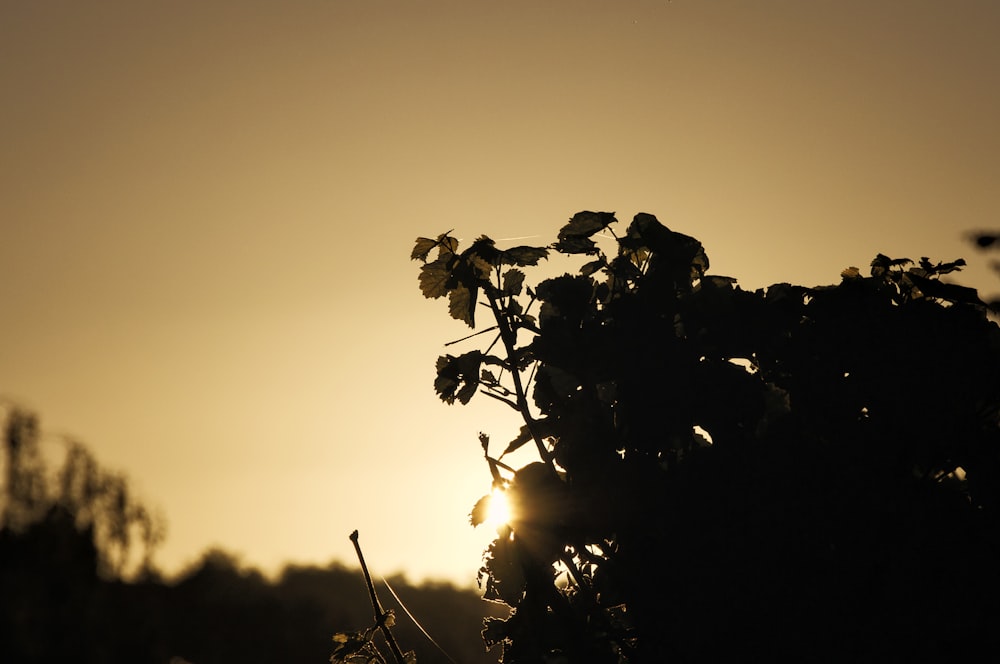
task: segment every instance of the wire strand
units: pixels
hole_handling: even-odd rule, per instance
[[[381,577],[382,582],[406,614],[410,619],[430,642],[453,664],[458,664],[425,629],[405,605],[399,596],[389,584],[385,577]]]

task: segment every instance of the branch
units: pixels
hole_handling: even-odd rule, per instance
[[[498,326],[492,326],[487,328],[458,339],[445,343],[444,346],[447,347],[467,340],[479,335],[498,329]]]
[[[351,533],[350,538],[353,544],[367,584],[374,613],[376,624],[381,630],[392,652],[397,664],[405,664],[405,659],[396,642],[385,620],[387,613],[383,610],[376,593],[370,574],[363,557],[359,542],[359,534],[357,530]]]
[[[489,304],[500,329],[500,334],[507,352],[508,361],[512,366],[511,375],[514,383],[517,407],[535,443],[541,459],[549,468],[554,475],[558,475],[553,461],[549,452],[535,429],[535,422],[530,412],[520,374],[514,361],[516,353],[516,334],[510,327],[506,318],[500,310],[495,294],[492,290],[487,290],[486,294],[489,300]]]
[[[515,410],[519,412],[521,410],[518,404],[511,400],[500,395],[491,392],[481,388],[480,393],[493,398],[509,406]]]

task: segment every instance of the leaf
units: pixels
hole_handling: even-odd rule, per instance
[[[525,275],[522,271],[515,269],[511,269],[503,274],[503,286],[502,291],[504,296],[513,296],[520,295],[522,288]]]
[[[456,399],[466,405],[475,393],[479,385],[479,374],[483,355],[479,350],[466,353],[460,356],[445,355],[438,358],[436,367],[437,373],[434,383],[435,389],[441,400],[452,405]]]
[[[557,251],[567,254],[596,254],[598,251],[595,242],[587,237],[568,237],[566,238],[560,238],[553,246]]]
[[[553,246],[557,251],[567,254],[596,254],[598,250],[591,236],[601,231],[616,220],[613,212],[602,212],[582,211],[573,216],[568,223],[559,230],[557,242]]]
[[[879,253],[875,257],[871,262],[871,275],[876,277],[881,276],[892,267],[897,267],[913,263],[911,259],[906,258],[896,259],[892,259],[883,254]]]
[[[330,659],[331,662],[347,662],[370,661],[377,652],[370,639],[370,635],[366,632],[360,631],[336,633],[333,637],[333,642],[337,644]]]
[[[645,248],[652,252],[658,269],[666,268],[675,280],[689,281],[702,277],[710,266],[708,258],[701,243],[693,237],[672,231],[660,222],[652,215],[645,213],[638,213],[634,218],[620,244],[625,249],[638,250]]]
[[[477,254],[472,254],[467,257],[467,264],[469,268],[469,272],[474,280],[488,280],[490,277],[494,268],[494,264]]]
[[[646,213],[637,213],[627,229],[625,237],[620,242],[621,246],[629,249],[652,248],[652,244],[662,244],[667,241],[668,235],[671,231],[665,226],[653,215]]]
[[[452,276],[452,272],[445,260],[438,259],[432,262],[427,263],[421,267],[418,279],[421,291],[426,298],[435,299],[443,296],[448,293],[448,283]]]
[[[495,241],[485,235],[478,238],[462,255],[468,258],[477,257],[491,266],[495,266],[500,264],[500,252],[495,246]]]
[[[506,362],[498,356],[490,354],[491,355],[485,355],[485,353],[482,357],[482,363],[487,365],[498,366],[502,368],[506,367]]]
[[[526,581],[525,577],[524,562],[518,540],[506,537],[499,537],[489,547],[484,557],[485,563],[479,574],[480,584],[483,576],[488,577],[483,598],[489,601],[499,601],[513,607],[519,603],[524,595]]]
[[[508,640],[506,619],[488,617],[483,620],[484,627],[481,633],[487,651],[492,648],[497,644]]]
[[[474,528],[485,522],[488,516],[491,500],[491,495],[487,494],[479,499],[475,504],[470,513],[470,523]]]
[[[507,446],[501,455],[500,458],[515,451],[534,438],[526,425],[521,427],[519,433]]]
[[[500,257],[501,263],[509,265],[513,265],[521,267],[526,266],[536,266],[541,259],[547,259],[548,255],[548,249],[540,247],[522,246],[518,246],[513,248],[502,251]]]
[[[580,268],[580,273],[585,276],[588,276],[606,266],[606,262],[604,258],[600,258],[585,264]]]
[[[446,233],[438,236],[438,241],[440,245],[440,250],[441,254],[452,253],[456,252],[460,242],[455,238]]]
[[[962,267],[966,267],[966,261],[960,258],[952,262],[946,263],[939,262],[935,265],[932,265],[927,257],[922,257],[919,262],[920,266],[929,274],[934,275],[938,275],[947,274],[956,271],[960,271]]]
[[[475,328],[474,315],[474,309],[476,301],[477,289],[471,290],[464,285],[460,285],[449,293],[449,313],[454,318],[463,321],[471,328]]]
[[[617,221],[613,212],[602,212],[582,211],[577,213],[570,219],[569,223],[563,226],[560,230],[558,236],[560,240],[573,237],[589,237],[602,230],[612,223]]]
[[[592,278],[585,276],[573,276],[566,274],[561,276],[545,280],[537,286],[537,297],[544,303],[539,314],[543,324],[548,320],[558,318],[577,322],[583,319],[589,309],[591,301],[594,295],[595,282]]]
[[[450,236],[450,232],[439,235],[436,239],[432,239],[421,237],[417,238],[414,248],[411,253],[411,260],[418,260],[425,261],[428,255],[435,247],[439,247],[439,258],[445,257],[448,254],[454,253],[458,247],[458,240]]]
[[[641,277],[641,271],[637,268],[637,263],[632,260],[629,254],[618,256],[611,261],[609,265],[609,270],[613,277],[623,282],[636,279]]]
[[[911,273],[910,278],[925,296],[941,299],[954,303],[961,303],[979,306],[984,304],[978,296],[978,291],[974,288],[943,282],[936,279],[930,279]]]
[[[414,248],[411,253],[411,260],[426,260],[427,255],[437,246],[437,241],[429,238],[417,237]]]

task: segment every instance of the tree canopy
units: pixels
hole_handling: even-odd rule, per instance
[[[434,389],[445,403],[466,403],[480,393],[517,411],[525,422],[520,434],[495,453],[486,434],[479,436],[495,490],[507,494],[512,515],[485,554],[480,579],[485,598],[511,607],[508,617],[485,620],[486,647],[502,645],[502,662],[575,661],[600,662],[741,661],[760,657],[817,661],[898,661],[907,656],[947,655],[955,648],[991,647],[1000,604],[1000,332],[975,290],[948,281],[965,263],[876,256],[865,270],[846,266],[836,284],[813,288],[783,282],[753,292],[741,290],[736,279],[712,273],[703,244],[640,212],[620,234],[614,213],[582,211],[572,217],[549,246],[501,248],[484,235],[463,250],[449,233],[418,239],[410,258],[421,261],[418,285],[427,298],[447,298],[449,314],[473,328],[484,309],[494,325],[464,341],[482,346],[437,359]],[[579,270],[528,286],[526,274],[554,251],[579,259]],[[503,458],[526,445],[534,445],[538,461],[514,469]],[[483,521],[487,496],[471,510],[473,526]]]

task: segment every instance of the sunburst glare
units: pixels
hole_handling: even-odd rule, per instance
[[[504,525],[509,523],[511,516],[510,506],[506,492],[502,489],[494,488],[491,493],[486,518],[486,522],[490,527],[499,528]]]

